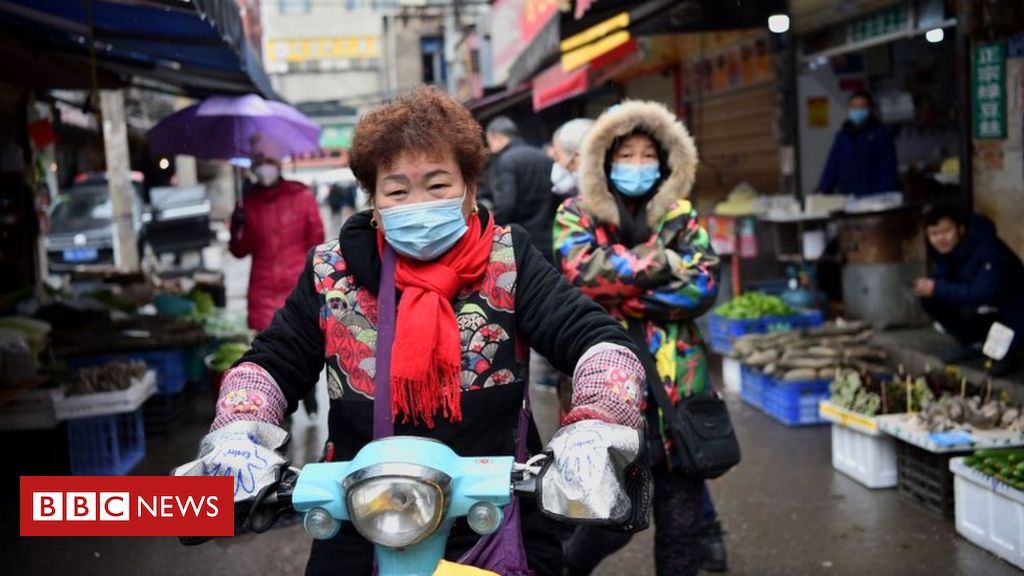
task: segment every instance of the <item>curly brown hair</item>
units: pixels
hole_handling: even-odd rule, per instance
[[[449,150],[459,166],[464,180],[471,185],[476,183],[487,160],[487,151],[481,127],[468,110],[437,87],[420,87],[410,94],[371,110],[362,117],[356,126],[349,155],[351,168],[356,178],[373,199],[379,168],[387,168],[404,153],[442,154]]]

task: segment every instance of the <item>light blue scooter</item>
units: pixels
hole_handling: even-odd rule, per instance
[[[369,443],[349,462],[308,464],[301,469],[291,500],[294,509],[305,514],[303,523],[308,534],[317,539],[329,539],[337,534],[342,521],[351,521],[358,532],[375,546],[379,576],[433,574],[444,554],[451,526],[456,518],[465,516],[470,527],[481,535],[491,534],[499,528],[503,519],[502,507],[510,503],[513,492],[528,493],[533,491],[535,477],[530,473],[544,456],[539,456],[527,465],[517,466],[512,456],[473,458],[460,457],[442,442],[420,437],[396,436]]]

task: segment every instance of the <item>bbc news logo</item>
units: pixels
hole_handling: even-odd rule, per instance
[[[234,528],[233,482],[231,477],[20,477],[20,532],[22,536],[232,536]]]

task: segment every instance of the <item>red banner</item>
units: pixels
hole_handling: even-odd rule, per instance
[[[150,477],[140,476],[114,477],[92,476],[70,477],[20,477],[20,536],[233,536],[234,530],[233,478],[227,476],[207,477]]]

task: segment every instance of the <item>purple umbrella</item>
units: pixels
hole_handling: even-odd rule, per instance
[[[279,102],[265,100],[253,94],[238,97],[212,96],[201,103],[181,110],[165,118],[149,131],[148,136],[151,153],[156,156],[188,155],[208,159],[227,159],[253,156],[258,154],[278,158],[319,150],[319,126],[294,108]]]

